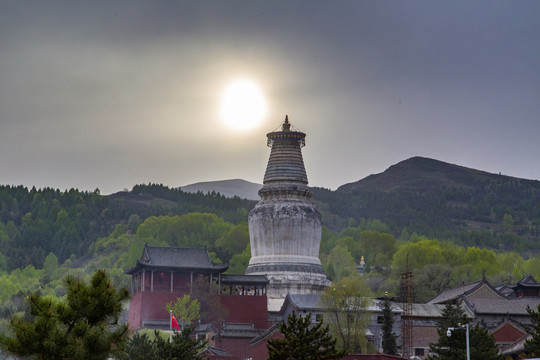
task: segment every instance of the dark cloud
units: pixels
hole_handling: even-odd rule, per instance
[[[264,133],[277,127],[287,112],[296,126],[308,133],[308,144],[304,152],[311,184],[333,188],[383,170],[394,163],[417,154],[476,168],[539,180],[540,172],[534,165],[540,149],[535,137],[540,128],[537,118],[540,111],[540,24],[537,20],[540,4],[536,1],[463,1],[441,2],[411,1],[286,1],[259,2],[247,1],[208,1],[79,1],[12,1],[0,5],[0,169],[0,183],[91,189],[98,187],[107,193],[142,182],[157,181],[173,186],[212,179],[241,178],[260,182],[268,155]],[[269,101],[269,115],[264,125],[249,133],[231,133],[218,120],[219,95],[227,82],[239,76],[248,76],[259,82]]]

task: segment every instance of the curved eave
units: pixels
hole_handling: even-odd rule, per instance
[[[167,271],[173,271],[196,272],[224,272],[228,269],[229,265],[228,264],[222,265],[214,264],[214,267],[192,267],[170,266],[155,265],[139,262],[141,261],[137,261],[137,264],[133,267],[129,269],[125,269],[123,273],[131,275],[138,271],[146,269],[158,270]]]
[[[536,284],[525,284],[519,283],[517,284],[509,285],[508,287],[512,289],[525,288],[540,288],[540,283]]]

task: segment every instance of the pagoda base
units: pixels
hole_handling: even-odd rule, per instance
[[[249,265],[245,273],[251,275],[266,275],[269,281],[267,288],[267,295],[268,299],[280,299],[284,300],[288,293],[295,294],[316,294],[321,292],[331,283],[327,278],[323,270],[321,265],[311,264],[261,264],[257,265]]]

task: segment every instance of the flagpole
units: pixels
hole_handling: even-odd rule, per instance
[[[170,327],[170,341],[168,342],[172,343],[172,308],[170,311],[170,319],[169,323]]]

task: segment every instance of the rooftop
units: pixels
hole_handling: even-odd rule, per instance
[[[126,273],[130,274],[141,268],[149,268],[186,269],[208,270],[213,271],[222,272],[227,270],[228,265],[218,264],[213,263],[210,259],[208,252],[206,248],[190,248],[168,247],[155,247],[145,244],[141,258],[134,267],[125,271]]]

